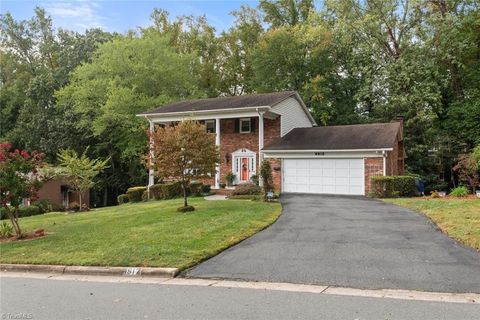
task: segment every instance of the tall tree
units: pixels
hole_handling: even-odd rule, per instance
[[[314,11],[314,0],[261,0],[259,6],[260,10],[264,12],[264,20],[271,25],[271,28],[275,28],[283,26],[294,26],[305,22]]]

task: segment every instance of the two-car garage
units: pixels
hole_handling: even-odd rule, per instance
[[[336,194],[355,195],[364,195],[364,159],[355,158],[353,159],[283,159],[283,170],[282,188],[283,192]]]

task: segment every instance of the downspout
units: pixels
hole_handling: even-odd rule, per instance
[[[263,182],[262,178],[260,174],[261,166],[263,159],[263,155],[262,150],[264,146],[264,120],[263,116],[265,112],[260,112],[258,108],[256,108],[256,110],[259,115],[258,128],[259,126],[259,137],[258,142],[259,140],[258,165],[258,170],[257,175],[259,178],[259,186],[261,187],[263,186]]]
[[[386,164],[387,154],[385,150],[383,152],[382,150],[383,160],[383,176],[386,176]]]

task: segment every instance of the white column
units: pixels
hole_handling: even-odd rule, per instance
[[[258,168],[260,169],[261,164],[263,160],[263,153],[261,150],[263,149],[264,145],[264,122],[263,113],[259,113],[259,119],[258,123],[259,127],[258,133],[259,131],[259,145]],[[257,172],[259,179],[259,185],[262,186],[263,186],[263,182],[259,174],[261,172]]]
[[[148,188],[149,187],[154,184],[154,171],[151,167],[149,170],[148,184]],[[150,155],[150,159],[153,159],[153,142],[151,139],[149,142]],[[151,121],[149,121],[149,129],[150,133],[154,132],[154,123]]]
[[[215,143],[218,148],[220,148],[220,120],[221,119],[217,118],[215,120],[215,131],[216,135],[215,139]],[[221,187],[219,186],[220,180],[220,163],[218,163],[216,167],[215,180],[215,189],[219,189]],[[220,156],[220,162],[221,160],[221,154]]]

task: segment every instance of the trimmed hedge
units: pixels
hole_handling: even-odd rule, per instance
[[[129,199],[127,195],[126,194],[122,194],[118,196],[117,199],[119,205],[124,204],[129,202]]]
[[[137,187],[132,187],[127,190],[126,195],[128,196],[129,202],[138,202],[142,201],[142,198],[143,192],[148,188],[141,186]]]
[[[232,196],[245,195],[257,195],[261,194],[261,188],[258,186],[252,183],[244,183],[246,184],[241,184],[236,187],[231,193]]]
[[[209,194],[211,191],[211,186],[206,184],[203,184],[201,187],[201,192],[204,194]]]
[[[158,184],[153,185],[150,187],[151,197],[152,197],[156,200],[172,199],[174,198],[181,197],[183,194],[181,183],[177,182],[172,182],[174,183]]]
[[[416,190],[415,177],[411,176],[375,176],[371,178],[372,188],[372,196],[380,198],[405,197],[410,197],[416,195]]]
[[[189,190],[191,195],[196,196],[200,196],[202,193],[202,188],[203,184],[200,182],[192,182],[191,181]]]
[[[39,207],[35,205],[25,206],[21,205],[19,208],[18,216],[21,217],[25,217],[43,214],[44,212]],[[8,219],[8,216],[6,212],[4,207],[0,208],[0,219]]]

